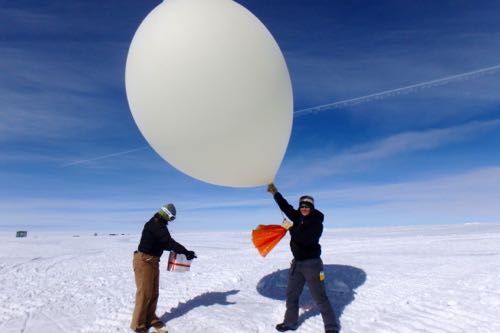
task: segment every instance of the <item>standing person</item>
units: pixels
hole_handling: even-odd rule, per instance
[[[191,260],[196,257],[195,252],[188,250],[172,238],[167,228],[167,224],[175,219],[176,215],[176,210],[174,205],[170,203],[163,206],[144,226],[138,250],[134,252],[133,265],[137,290],[134,311],[130,328],[138,333],[146,333],[151,326],[160,329],[164,327],[164,323],[160,320],[156,314],[156,310],[159,293],[159,264],[160,258],[164,250],[171,250],[177,253],[186,255],[187,259]]]
[[[334,311],[326,294],[324,282],[325,276],[323,270],[323,263],[320,257],[321,249],[319,242],[323,229],[324,214],[315,209],[313,196],[305,195],[299,198],[299,208],[295,210],[278,191],[272,182],[267,189],[273,196],[279,207],[294,224],[285,221],[283,225],[289,231],[291,236],[290,246],[294,258],[289,271],[286,298],[286,311],[283,323],[276,325],[276,330],[282,332],[298,329],[299,299],[306,281],[313,298],[321,313],[326,333],[337,333],[340,329]]]

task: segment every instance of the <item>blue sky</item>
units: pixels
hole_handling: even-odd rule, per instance
[[[496,1],[410,1],[248,0],[238,2],[254,13],[272,33],[283,51],[292,79],[295,111],[338,102],[337,106],[318,112],[305,112],[295,117],[289,146],[274,183],[293,204],[304,193],[314,195],[319,209],[326,212],[326,228],[343,227],[455,223],[500,222],[500,93],[500,3]],[[124,75],[127,51],[135,31],[146,15],[162,1],[1,1],[0,13],[0,230],[34,229],[139,232],[144,222],[165,202],[175,202],[179,219],[171,228],[179,230],[250,230],[258,224],[280,223],[281,215],[265,188],[230,188],[206,184],[181,173],[166,163],[150,148],[133,121],[125,96]],[[382,93],[376,98],[362,98],[377,93]],[[341,102],[356,98],[357,103]],[[405,88],[393,93],[384,92]]]

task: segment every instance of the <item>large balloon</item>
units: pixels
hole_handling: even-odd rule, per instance
[[[177,169],[195,178],[213,184],[238,187],[247,187],[267,184],[273,180],[283,158],[290,137],[293,115],[292,89],[289,74],[282,54],[275,40],[263,24],[245,8],[231,0],[168,0],[157,6],[144,20],[135,34],[128,53],[125,82],[128,101],[134,119],[143,135],[155,151]]]

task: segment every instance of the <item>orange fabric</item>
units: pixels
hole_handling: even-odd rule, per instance
[[[260,225],[252,231],[252,241],[255,246],[261,255],[265,257],[285,235],[287,231],[285,228],[280,225]]]

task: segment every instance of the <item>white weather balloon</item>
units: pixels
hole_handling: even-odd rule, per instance
[[[272,181],[281,163],[290,137],[293,115],[292,89],[289,75],[282,53],[269,31],[253,14],[232,0],[168,0],[157,6],[142,22],[131,43],[126,64],[126,91],[131,112],[141,132],[156,152],[177,169],[195,178],[213,184],[237,187],[246,187],[264,185]]]

